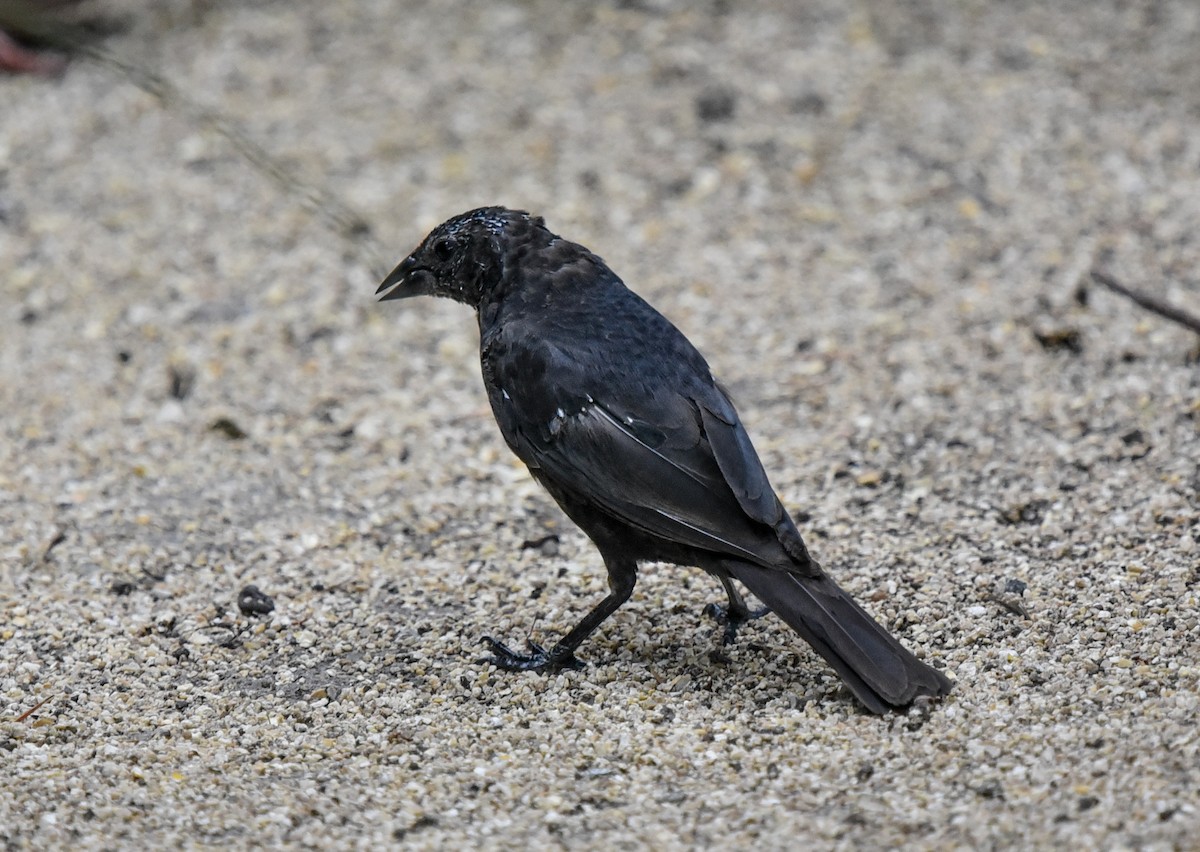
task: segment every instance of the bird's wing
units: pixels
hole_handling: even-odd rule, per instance
[[[724,389],[714,381],[712,390],[699,404],[703,429],[725,480],[735,495],[739,504],[749,517],[773,528],[780,543],[797,565],[816,569],[797,529],[771,486],[764,468],[732,403]]]
[[[698,404],[703,430],[709,442],[713,456],[742,509],[754,520],[773,526],[778,522],[783,510],[769,482],[762,464],[728,396],[723,389],[714,384],[713,393],[707,394]]]
[[[544,341],[496,341],[485,357],[485,374],[492,406],[506,440],[527,465],[559,488],[644,533],[675,543],[754,562],[765,567],[785,567],[793,551],[772,531],[783,520],[794,531],[728,398],[713,384],[663,390],[662,384],[652,388],[616,376],[602,367],[586,369]]]

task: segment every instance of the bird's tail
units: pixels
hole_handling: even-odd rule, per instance
[[[725,569],[798,633],[832,666],[855,695],[870,711],[881,714],[891,709],[904,707],[920,696],[939,697],[951,692],[952,682],[940,672],[921,662],[870,616],[827,575],[808,577],[731,560],[721,563]]]

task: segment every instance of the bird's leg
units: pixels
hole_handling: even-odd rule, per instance
[[[488,635],[482,638],[495,655],[485,660],[504,670],[548,672],[566,668],[578,669],[584,666],[574,655],[575,650],[589,636],[631,596],[636,582],[636,561],[605,557],[610,593],[585,616],[569,633],[548,650],[533,641],[527,641],[531,654],[519,654]]]
[[[762,617],[771,611],[765,607],[755,610],[750,610],[740,592],[735,588],[730,577],[721,573],[718,577],[724,588],[728,598],[727,607],[713,602],[705,607],[704,614],[711,616],[719,623],[723,623],[725,628],[722,643],[726,645],[734,644],[738,630],[743,623]]]

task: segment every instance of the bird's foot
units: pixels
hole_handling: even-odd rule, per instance
[[[519,654],[504,644],[489,636],[484,636],[483,641],[491,650],[494,655],[483,660],[507,671],[534,671],[546,673],[566,669],[578,670],[584,668],[584,664],[575,657],[573,651],[564,649],[557,645],[549,651],[529,639],[527,643],[531,654]]]
[[[738,630],[746,622],[760,618],[771,612],[766,606],[754,611],[744,607],[736,608],[715,603],[711,603],[705,606],[703,613],[724,625],[722,644],[727,646],[735,643]]]

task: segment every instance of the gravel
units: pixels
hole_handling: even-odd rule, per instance
[[[0,80],[0,647],[0,839],[8,849],[232,846],[474,848],[1098,847],[1189,848],[1200,831],[1200,387],[1196,336],[1103,289],[1080,289],[1091,268],[1200,312],[1200,8],[1193,3],[683,3],[207,3],[101,4],[127,24],[101,46],[170,83],[157,98],[111,62],[77,59],[62,78]],[[732,391],[777,487],[819,558],[893,631],[958,682],[948,701],[880,719],[861,713],[827,668],[774,618],[753,623],[730,650],[701,610],[721,589],[697,570],[646,565],[634,597],[581,651],[588,668],[553,676],[502,673],[481,662],[481,637],[553,639],[605,592],[600,558],[503,448],[481,391],[470,312],[449,302],[374,303],[376,275],[446,216],[490,202],[528,208],[597,252],[691,336]]]

